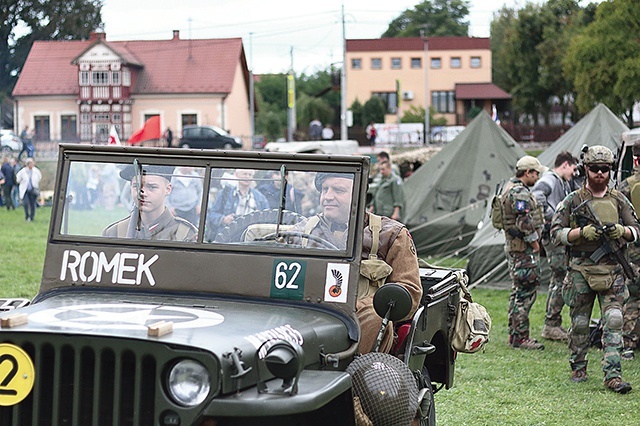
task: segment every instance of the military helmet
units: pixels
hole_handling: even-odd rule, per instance
[[[584,155],[584,159],[583,160],[584,164],[594,164],[599,163],[612,164],[615,162],[613,153],[610,149],[604,146],[599,145],[595,145],[588,148],[588,149]]]

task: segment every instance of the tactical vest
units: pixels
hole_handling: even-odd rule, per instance
[[[627,178],[629,186],[629,197],[632,204],[637,213],[640,209],[640,179],[638,174],[634,174]]]
[[[502,192],[501,199],[503,226],[505,231],[515,227],[516,221],[516,213],[512,205],[509,201],[509,193],[515,186],[526,186],[520,181],[515,181],[509,181]],[[522,201],[529,203],[531,213],[534,221],[534,225],[536,229],[540,229],[543,224],[543,214],[535,199],[529,190],[526,192],[521,192],[518,196],[522,198]]]
[[[620,215],[619,213],[621,193],[614,189],[601,198],[593,198],[592,194],[583,186],[576,191],[576,195],[571,199],[570,208],[571,213],[570,220],[570,227],[573,228],[583,227],[590,224],[596,225],[586,212],[581,210],[576,211],[577,207],[586,200],[590,200],[593,209],[596,213],[602,224],[614,223],[618,223]],[[580,237],[574,243],[572,250],[578,251],[591,252],[596,250],[600,245],[599,241],[590,241]]]

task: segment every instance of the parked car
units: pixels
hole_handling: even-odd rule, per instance
[[[1,146],[3,152],[10,152],[14,151],[17,152],[21,151],[22,147],[22,141],[14,132],[9,129],[1,129],[0,132]]]
[[[182,135],[179,146],[183,148],[208,149],[239,149],[243,146],[240,138],[231,136],[224,130],[215,126],[200,126],[191,125],[183,127]]]

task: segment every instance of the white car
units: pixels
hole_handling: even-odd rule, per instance
[[[2,151],[6,152],[7,151],[13,151],[17,152],[21,151],[22,147],[22,142],[20,138],[14,133],[9,129],[0,129],[0,139],[1,143]]]

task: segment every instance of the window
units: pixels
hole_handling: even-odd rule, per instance
[[[431,63],[430,67],[433,69],[440,69],[441,67],[441,58],[431,58]]]
[[[382,61],[381,63],[381,58],[372,58],[371,61],[371,68],[374,69],[381,69]]]
[[[373,96],[379,97],[383,102],[386,108],[386,114],[395,114],[397,111],[398,102],[397,101],[397,92],[373,92]]]
[[[120,72],[118,71],[112,71],[112,85],[117,86],[121,85],[120,84]]]
[[[89,84],[89,72],[87,71],[81,71],[80,74],[80,85],[83,86],[88,86]]]
[[[77,141],[77,115],[61,115],[61,139],[64,141]]]
[[[442,113],[455,113],[455,104],[454,91],[433,91],[431,97],[432,95],[431,105],[437,112]]]
[[[109,84],[109,73],[106,71],[93,71],[92,74],[92,85],[97,86],[105,86]]]
[[[461,68],[461,58],[459,57],[452,57],[451,60],[451,68]]]
[[[187,125],[196,125],[197,123],[197,115],[195,114],[182,114],[181,120],[182,124],[182,128],[183,127]]]
[[[352,69],[361,69],[362,67],[362,60],[359,58],[353,58],[351,62]]]
[[[131,84],[131,75],[129,70],[123,70],[122,77],[122,84],[125,86],[130,86]]]
[[[411,68],[414,69],[418,69],[422,68],[422,62],[421,58],[417,57],[418,58],[411,58]]]
[[[401,58],[391,58],[391,68],[394,69],[400,69],[401,67]]]
[[[481,58],[479,57],[474,57],[471,57],[470,63],[470,67],[473,68],[480,68],[481,66]]]

